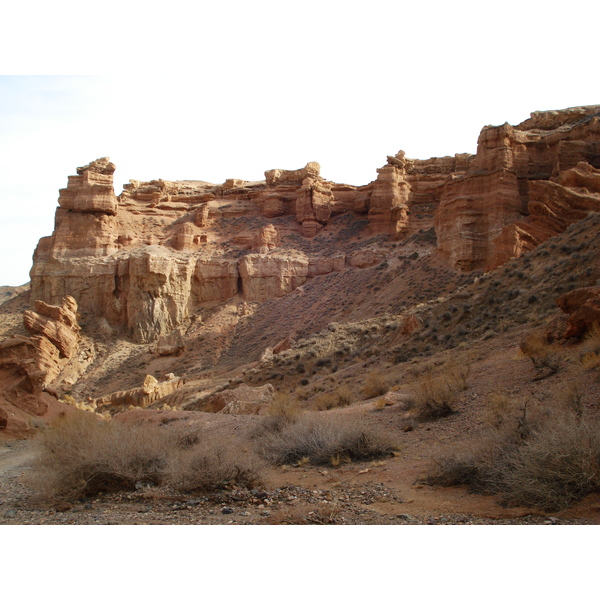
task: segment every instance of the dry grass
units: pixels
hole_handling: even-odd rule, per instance
[[[339,407],[347,406],[356,401],[356,396],[348,384],[344,384],[333,391],[317,395],[313,400],[314,407],[320,410],[328,410]]]
[[[371,427],[355,422],[349,423],[338,419],[322,418],[314,414],[305,414],[302,418],[278,431],[262,431],[256,438],[257,452],[271,464],[297,464],[302,461],[314,464],[328,464],[336,466],[343,462],[369,460],[391,455],[397,446],[390,437]]]
[[[58,419],[38,437],[40,454],[36,472],[36,481],[45,495],[73,499],[94,495],[100,492],[109,492],[121,490],[132,490],[140,483],[161,484],[167,459],[167,449],[148,427],[129,428],[113,421],[103,421],[93,414],[82,412]]]
[[[579,360],[584,369],[589,371],[597,369],[600,364],[600,325],[594,324],[592,328],[588,331],[578,349],[579,353]]]
[[[534,507],[547,511],[561,511],[590,492],[600,490],[600,433],[597,423],[587,422],[568,404],[557,402],[546,408],[545,412],[533,411],[533,416],[527,416],[527,402],[518,403],[510,401],[508,411],[514,411],[513,417],[508,418],[495,429],[490,428],[476,441],[456,447],[437,458],[428,482],[446,485],[466,484],[472,491],[498,494],[505,504]]]
[[[455,407],[460,395],[443,376],[434,376],[429,374],[423,377],[414,388],[414,393],[417,413],[419,417],[424,420],[435,420],[449,415],[455,412]]]
[[[48,498],[73,500],[106,492],[133,490],[140,486],[169,484],[180,491],[217,489],[233,484],[254,487],[260,480],[259,468],[242,457],[235,456],[232,451],[227,452],[217,444],[201,445],[197,436],[178,437],[167,431],[148,425],[131,426],[115,421],[105,421],[92,414],[81,412],[57,420],[38,436],[39,457],[32,475],[32,483]]]
[[[384,394],[390,389],[391,385],[388,377],[380,370],[376,370],[369,373],[365,379],[363,387],[363,391],[367,398],[374,398]]]
[[[546,334],[543,332],[534,332],[525,337],[520,344],[520,349],[522,353],[530,359],[537,370],[542,370],[546,371],[546,376],[551,375],[557,372],[561,366],[563,361],[563,353],[561,348],[558,344],[548,343]]]

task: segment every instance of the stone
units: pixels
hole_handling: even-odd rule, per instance
[[[573,290],[562,295],[557,300],[557,304],[561,310],[569,316],[567,320],[563,335],[564,339],[576,338],[580,338],[594,327],[600,325],[600,287],[588,287]]]
[[[277,230],[272,223],[261,229],[254,240],[253,250],[260,254],[264,254],[275,248],[277,248],[279,244],[279,236]]]
[[[181,355],[185,349],[184,339],[180,330],[174,330],[166,335],[160,337],[156,345],[156,353],[160,356],[172,356]]]
[[[231,414],[264,414],[272,402],[274,397],[275,390],[271,384],[266,384],[259,387],[251,387],[245,384],[243,384],[233,389],[228,389],[214,393],[191,404],[186,405],[186,410],[193,410],[205,412]]]
[[[94,399],[93,401],[98,408],[113,409],[125,406],[131,406],[145,408],[158,401],[180,388],[185,384],[185,380],[181,378],[175,378],[160,382],[151,375],[146,375],[142,386],[122,391],[115,392],[111,394]]]
[[[40,334],[54,344],[59,351],[61,357],[70,358],[77,347],[79,340],[79,332],[80,328],[77,323],[77,302],[70,296],[66,296],[61,306],[49,305],[39,300],[35,302],[35,311],[28,310],[24,312],[23,318],[25,327],[32,335]]]
[[[263,301],[269,298],[281,297],[289,293],[304,283],[308,276],[308,258],[300,252],[273,252],[267,255],[250,254],[243,257],[239,264],[239,271],[241,279],[243,296],[246,301]]]
[[[67,188],[60,190],[59,203],[62,208],[72,211],[102,213],[110,215],[117,215],[118,204],[113,187],[113,174],[115,170],[114,164],[110,162],[108,158],[100,158],[85,166],[77,169],[77,175],[69,177]]]
[[[590,210],[597,211],[599,206],[598,183],[599,172],[586,161],[597,154],[596,148],[600,140],[600,106],[591,106],[532,114],[531,118],[514,127],[508,124],[484,127],[479,137],[476,157],[465,163],[466,171],[449,178],[444,184],[435,218],[438,251],[460,270],[491,269],[534,248],[550,237],[565,230],[570,223],[580,219]]]
[[[370,198],[370,207],[368,213],[369,221],[374,234],[384,233],[397,236],[407,227],[411,188],[406,178],[406,161],[402,150],[394,157],[388,157],[388,164],[377,170],[378,175],[373,187]]]

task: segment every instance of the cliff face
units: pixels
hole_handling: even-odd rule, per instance
[[[479,136],[477,153],[465,173],[445,183],[435,221],[439,250],[453,265],[462,270],[491,269],[533,248],[550,237],[565,230],[569,224],[581,218],[595,207],[600,197],[595,183],[600,165],[600,105],[531,114],[531,118],[515,127],[507,124],[496,127],[485,127]]]
[[[261,302],[289,294],[309,279],[349,268],[366,268],[381,262],[386,256],[345,249],[333,234],[332,221],[345,214],[357,224],[353,239],[379,235],[400,241],[434,226],[439,253],[458,270],[491,269],[531,249],[596,208],[600,198],[600,105],[534,114],[519,126],[484,127],[479,137],[477,154],[419,160],[407,159],[403,150],[388,158],[371,183],[359,187],[329,182],[321,177],[319,164],[312,161],[300,170],[266,170],[264,181],[250,182],[232,178],[218,185],[200,181],[131,181],[117,198],[113,189],[114,166],[106,157],[79,168],[60,192],[53,236],[41,239],[35,253],[31,277],[32,299],[58,305],[66,295],[76,299],[83,325],[103,317],[114,330],[128,334],[135,342],[150,342],[186,323],[199,309],[221,303]]]
[[[368,219],[367,234],[387,234],[398,237],[418,230],[422,209],[410,220],[412,191],[430,219],[434,212],[437,188],[453,168],[446,164],[440,180],[440,168],[429,162],[423,170],[399,153],[378,171],[378,179],[363,188],[324,181],[318,163],[312,162],[295,172],[277,169],[265,172],[265,181],[253,182],[231,179],[219,185],[198,181],[130,181],[120,196],[115,196],[113,188],[114,165],[105,157],[80,168],[60,193],[53,235],[41,239],[35,252],[31,278],[32,299],[55,304],[67,295],[76,298],[83,324],[102,317],[115,329],[126,332],[135,342],[150,342],[187,322],[199,308],[225,302],[262,301],[283,296],[312,278],[359,265],[355,257],[321,248],[319,234],[337,215],[349,214],[360,220]],[[294,236],[307,241],[294,247],[281,241]]]

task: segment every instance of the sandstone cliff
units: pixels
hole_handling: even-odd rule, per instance
[[[42,302],[36,302],[36,311],[26,311],[23,318],[26,329],[30,332],[31,336],[15,335],[0,341],[0,429],[9,429],[14,434],[26,434],[31,427],[30,423],[31,417],[40,417],[46,414],[51,403],[55,401],[55,392],[47,393],[62,371],[72,362],[77,361],[76,354],[79,343],[79,327],[77,323],[77,304],[73,298],[67,296],[59,306],[48,305]]]
[[[598,198],[595,183],[600,162],[600,105],[531,114],[531,118],[514,127],[507,123],[496,127],[484,127],[479,137],[477,154],[464,174],[448,181],[444,186],[435,222],[439,251],[454,265],[461,270],[490,269],[533,248],[546,239],[564,230],[568,224],[580,219],[596,206]],[[585,173],[590,184],[584,191],[581,183]]]

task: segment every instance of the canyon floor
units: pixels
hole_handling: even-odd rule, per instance
[[[476,438],[486,418],[486,404],[482,400],[499,387],[535,397],[551,393],[564,383],[565,373],[535,381],[535,369],[528,358],[519,354],[518,345],[520,334],[513,331],[490,341],[471,344],[468,351],[472,363],[469,384],[453,414],[434,421],[420,423],[410,419],[399,404],[382,407],[377,398],[314,414],[327,418],[334,412],[339,419],[369,424],[392,435],[398,442],[397,456],[372,461],[341,464],[337,467],[302,465],[264,468],[262,484],[251,490],[235,487],[207,494],[184,494],[162,487],[141,486],[135,491],[103,494],[77,501],[47,501],[32,486],[32,474],[37,451],[36,440],[3,440],[0,450],[0,523],[17,525],[30,524],[359,524],[397,525],[408,524],[600,524],[600,494],[592,494],[563,511],[545,511],[523,507],[503,507],[496,496],[471,493],[466,486],[429,485],[424,481],[439,455],[453,446]],[[249,446],[253,429],[263,417],[252,415],[228,415],[189,411],[134,410],[125,414],[128,419],[142,419],[163,428],[181,426],[188,432],[209,431],[228,443],[235,438],[244,451]],[[596,404],[598,381],[591,378],[586,395],[587,410],[595,414],[600,408]],[[406,371],[409,365],[389,367],[398,372]]]

